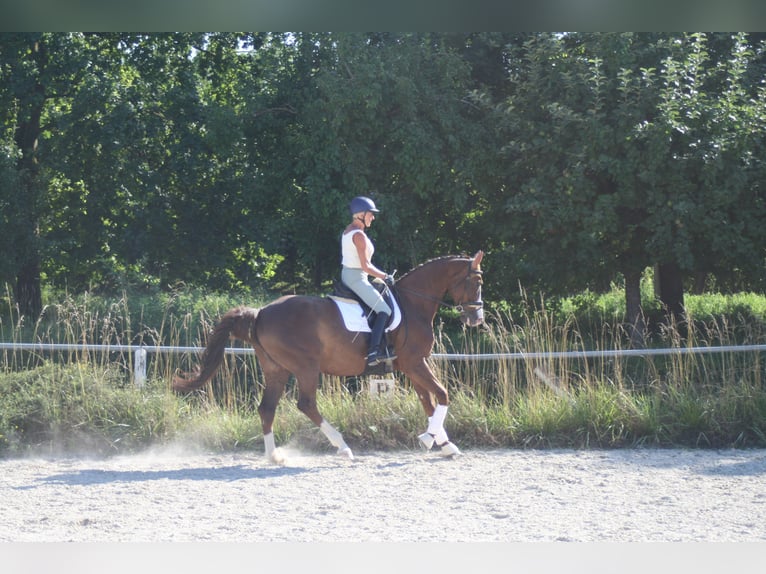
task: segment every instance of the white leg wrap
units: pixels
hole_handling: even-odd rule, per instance
[[[444,420],[445,422],[448,407],[444,405],[437,405],[432,416],[429,419],[429,423],[427,433],[433,435],[435,443],[438,445],[442,445],[448,441],[448,436],[444,427]]]
[[[263,436],[264,441],[265,453],[266,458],[271,458],[275,450],[275,441],[273,431]]]
[[[323,420],[320,426],[321,431],[323,432],[330,442],[334,446],[341,448],[341,446],[346,446],[341,434],[332,425],[327,422]]]
[[[435,440],[433,435],[427,432],[425,432],[418,437],[422,445],[426,450],[430,450],[433,445]]]
[[[340,432],[338,431],[330,424],[326,421],[324,419],[320,425],[320,429],[325,435],[333,446],[338,447],[338,454],[342,454],[348,457],[349,459],[353,459],[353,455],[350,449],[345,442]]]
[[[444,422],[446,418],[447,410],[448,407],[444,405],[436,405],[433,415],[429,419],[429,423],[427,431],[432,434],[436,435],[438,431],[443,429]]]
[[[273,432],[264,435],[265,456],[272,462],[281,465],[286,464],[286,458],[284,452],[280,449],[276,449]]]

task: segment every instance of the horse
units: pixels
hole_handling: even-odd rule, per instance
[[[178,392],[190,392],[203,386],[212,378],[222,362],[227,341],[231,338],[244,341],[253,347],[263,376],[264,386],[258,408],[263,434],[265,456],[275,463],[284,463],[281,452],[276,448],[273,429],[276,408],[291,375],[295,377],[298,393],[297,406],[323,433],[339,454],[353,461],[354,456],[340,432],[324,419],[317,407],[316,394],[321,374],[340,376],[358,376],[365,373],[368,336],[347,330],[336,303],[329,297],[306,295],[286,295],[259,308],[240,306],[227,311],[217,323],[209,337],[197,367],[190,373],[175,375],[171,386]],[[478,251],[474,256],[450,255],[432,259],[415,267],[396,281],[393,290],[401,311],[401,320],[398,326],[388,333],[388,342],[394,346],[395,354],[391,367],[409,378],[427,417],[427,429],[417,438],[427,451],[437,445],[442,456],[451,457],[460,454],[459,448],[450,441],[444,426],[449,404],[449,392],[433,373],[427,362],[434,344],[433,322],[439,306],[449,306],[459,311],[461,321],[470,328],[483,323],[482,280],[481,261],[485,253]],[[447,294],[454,303],[445,301]]]

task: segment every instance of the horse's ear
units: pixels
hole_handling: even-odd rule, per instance
[[[478,269],[479,266],[484,255],[483,251],[479,250],[475,255],[473,259],[472,266],[471,264],[472,269]]]

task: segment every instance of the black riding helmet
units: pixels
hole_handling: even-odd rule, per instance
[[[351,215],[362,212],[369,211],[373,213],[380,213],[372,199],[364,196],[357,196],[351,200],[349,207]]]

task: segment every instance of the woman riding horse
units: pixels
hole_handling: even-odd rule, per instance
[[[283,462],[282,454],[276,449],[273,426],[277,406],[290,380],[294,375],[298,390],[297,406],[324,434],[341,455],[353,460],[353,455],[340,432],[318,412],[317,392],[321,373],[337,376],[360,376],[365,370],[365,340],[346,328],[335,301],[328,297],[300,295],[286,295],[259,308],[237,307],[224,314],[210,334],[199,364],[192,373],[174,376],[173,388],[181,393],[198,389],[211,380],[223,361],[227,343],[233,338],[245,341],[253,347],[264,381],[258,411],[261,418],[265,456],[275,462]],[[483,321],[483,304],[481,295],[483,251],[472,256],[446,256],[430,260],[405,274],[396,283],[403,322],[391,334],[397,357],[392,366],[409,378],[428,418],[427,430],[417,438],[426,449],[438,446],[443,456],[453,456],[461,452],[449,439],[444,427],[449,403],[449,393],[436,377],[427,361],[434,344],[433,322],[439,306],[449,306],[459,311],[461,319],[466,326],[479,326]]]
[[[371,262],[375,247],[365,232],[371,225],[379,211],[371,199],[362,195],[351,199],[349,207],[353,220],[345,229],[341,238],[342,269],[341,278],[344,284],[357,294],[370,308],[376,314],[372,328],[367,359],[368,366],[374,366],[384,361],[390,361],[396,358],[387,348],[381,350],[381,341],[385,326],[392,313],[390,306],[386,303],[381,295],[369,282],[369,274],[382,280],[391,287],[395,284],[393,276],[382,271]]]

